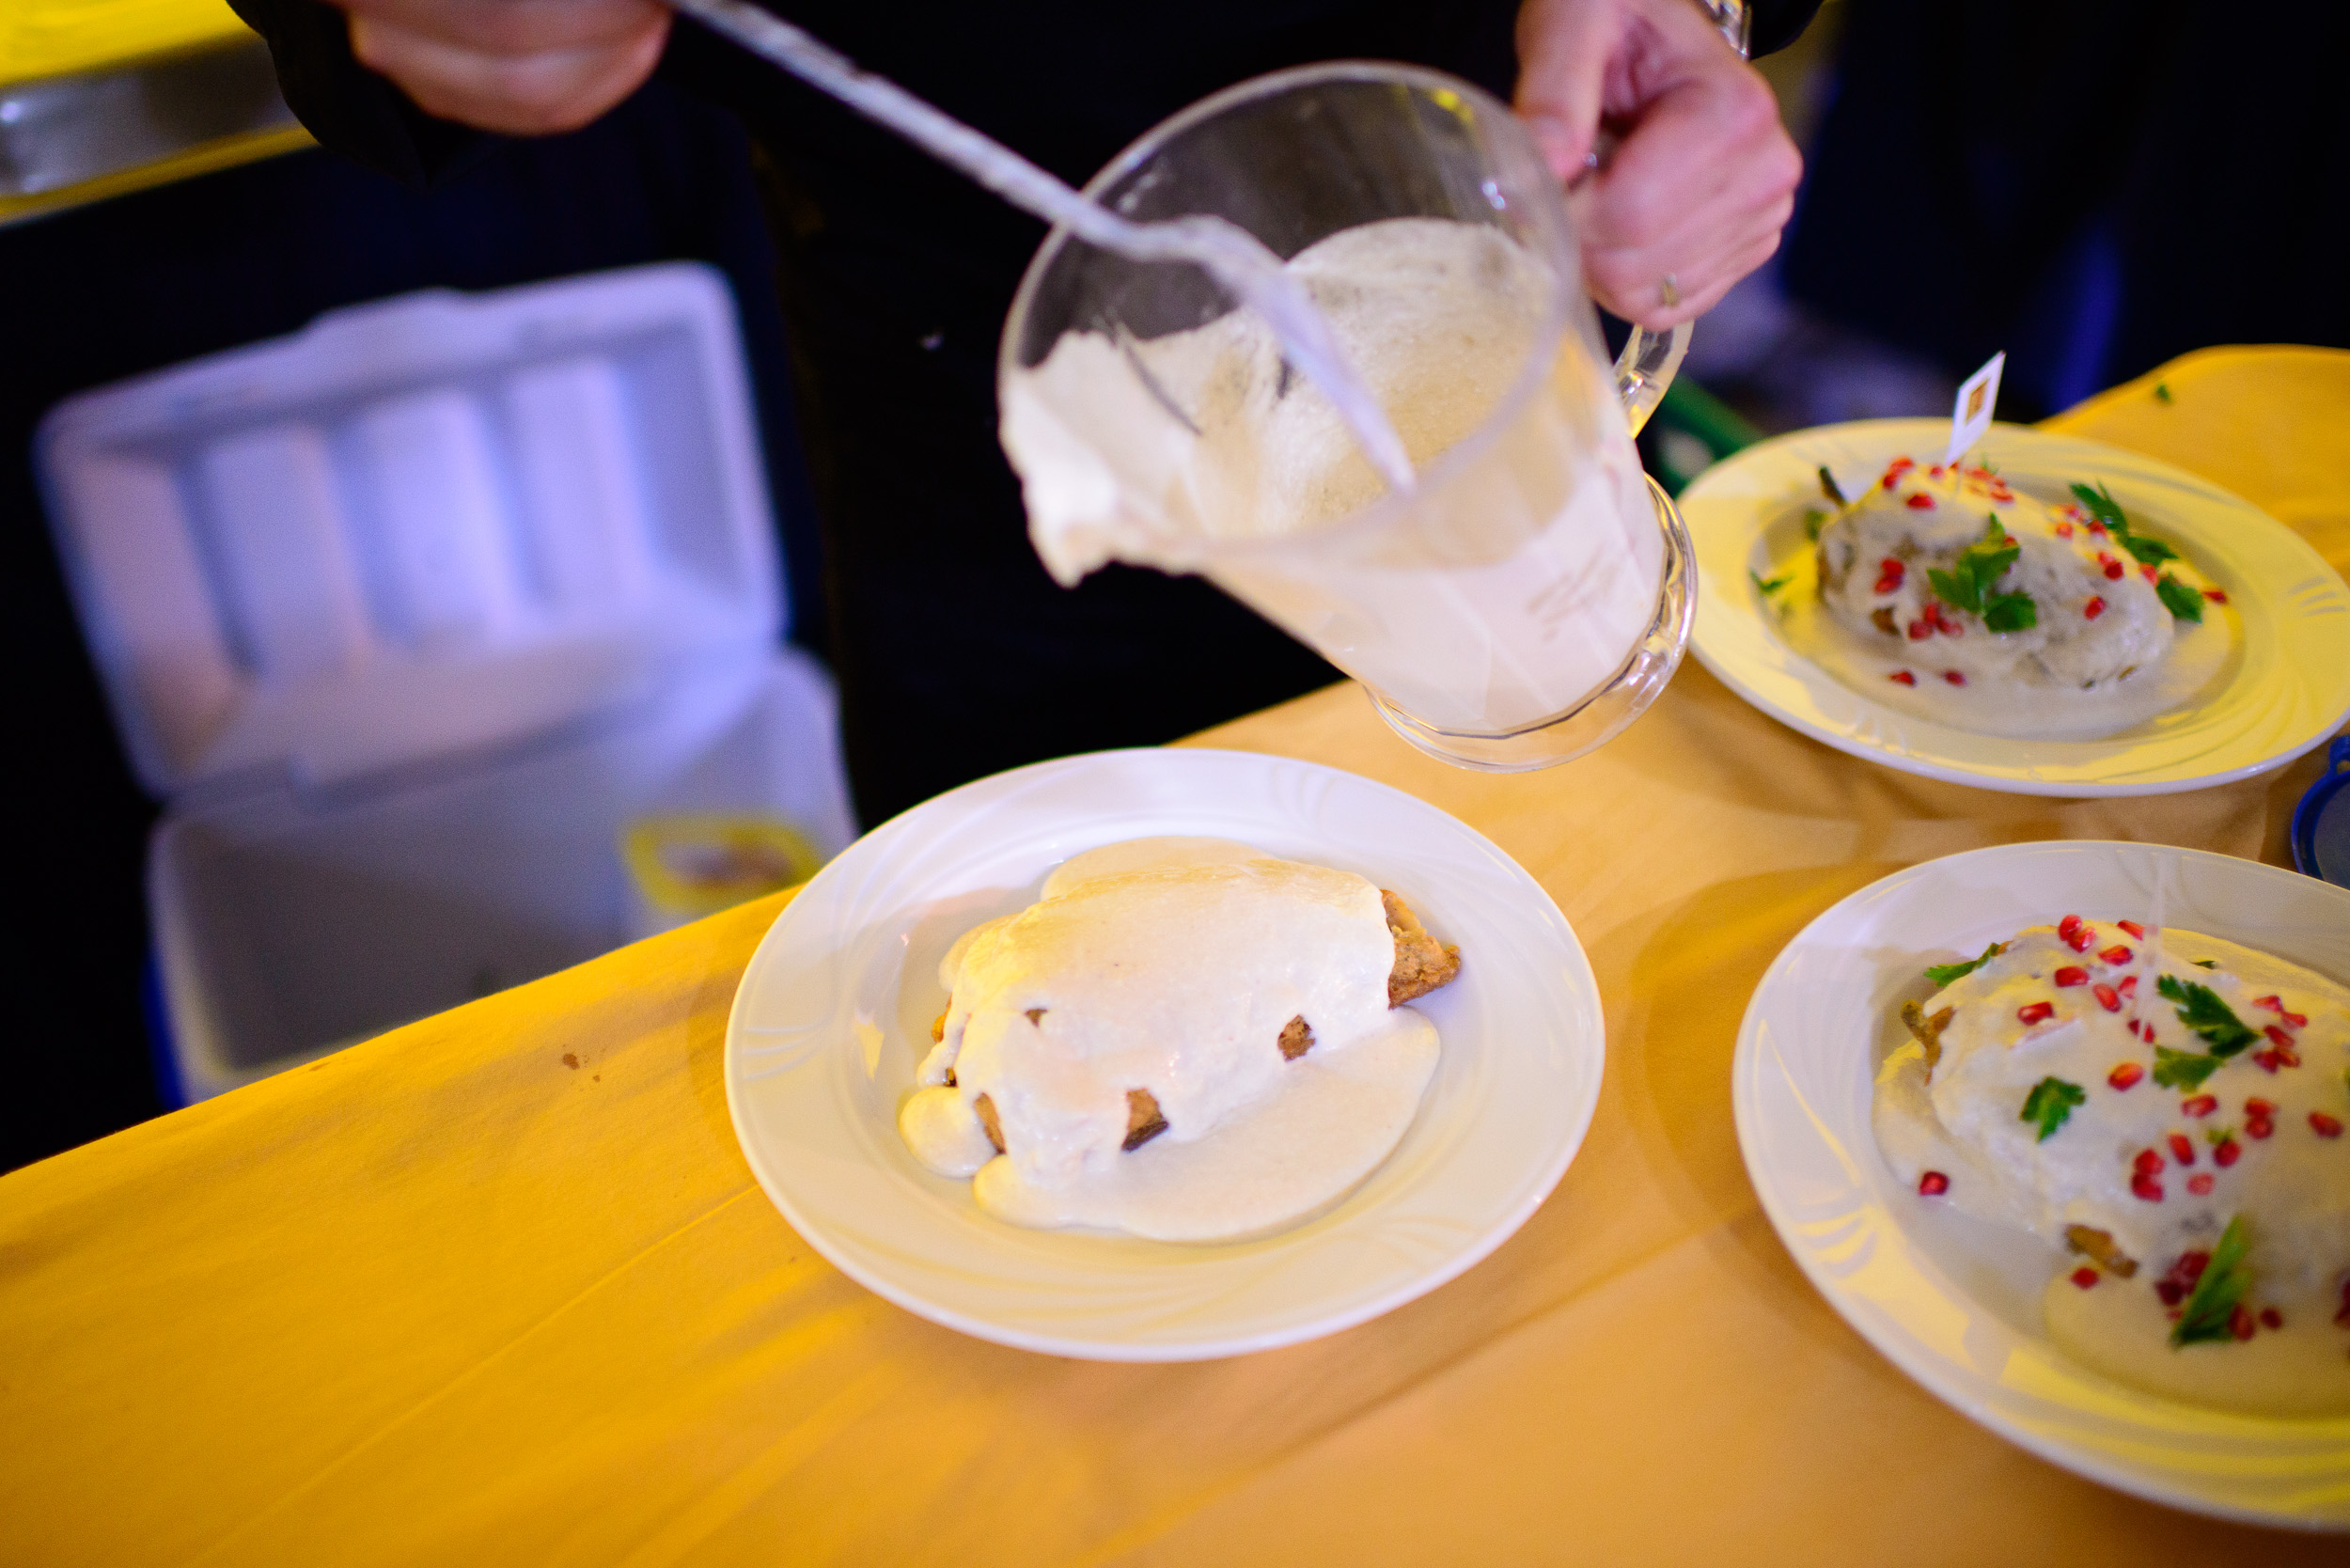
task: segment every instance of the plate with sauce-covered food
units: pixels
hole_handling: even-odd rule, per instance
[[[1880,1352],[1952,1406],[2039,1455],[2123,1490],[2205,1513],[2300,1528],[2350,1530],[2350,892],[2274,867],[2170,847],[2099,841],[2007,845],[1926,862],[1856,892],[1813,921],[1777,959],[1751,1000],[1734,1057],[1733,1103],[1743,1155],[1770,1220],[1814,1285]]]
[[[1943,463],[1946,421],[1872,420],[1799,431],[1744,450],[1700,476],[1681,498],[1702,583],[1691,646],[1706,667],[1757,707],[1830,745],[1911,773],[2013,792],[2080,796],[2171,792],[2258,776],[2322,743],[2350,713],[2350,588],[2305,541],[2248,503],[2165,463],[2097,442],[1997,424],[1956,463]]]
[[[1326,767],[1261,755],[1182,749],[1105,753],[1041,764],[976,782],[920,806],[858,840],[785,907],[746,968],[728,1023],[725,1080],[739,1141],[763,1187],[801,1235],[845,1273],[903,1308],[956,1329],[1022,1348],[1100,1359],[1170,1360],[1229,1356],[1294,1342],[1363,1322],[1447,1281],[1485,1256],[1530,1215],[1564,1173],[1595,1108],[1605,1051],[1601,1007],[1588,962],[1555,903],[1513,861],[1466,825],[1401,792]]]

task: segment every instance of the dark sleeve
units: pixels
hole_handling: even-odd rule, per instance
[[[500,137],[433,118],[415,106],[394,84],[360,64],[352,54],[345,13],[319,0],[228,0],[235,12],[267,41],[283,97],[301,123],[321,145],[414,187],[428,186],[471,166],[494,149]]]
[[[1749,57],[1758,57],[1779,50],[1794,42],[1809,25],[1819,8],[1822,0],[1750,0]]]

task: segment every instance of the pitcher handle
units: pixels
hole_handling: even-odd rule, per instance
[[[1667,392],[1684,356],[1691,334],[1691,322],[1684,321],[1662,333],[1636,326],[1615,366],[1615,384],[1631,434],[1637,436]]]

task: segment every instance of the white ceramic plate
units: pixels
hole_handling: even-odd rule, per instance
[[[1848,686],[1790,645],[1747,573],[1770,577],[1806,551],[1802,512],[1823,505],[1816,471],[1824,463],[1851,494],[1904,452],[1931,462],[1948,445],[1947,420],[1861,421],[1798,431],[1741,451],[1700,476],[1678,501],[1695,547],[1700,588],[1691,646],[1703,666],[1753,705],[1826,745],[1907,772],[2011,792],[2075,796],[2162,793],[2230,782],[2275,769],[2325,740],[2350,715],[2350,588],[2303,539],[2247,502],[2171,465],[2109,445],[1997,424],[1976,447],[2018,491],[2062,502],[2073,481],[2107,483],[2134,523],[2170,543],[2228,593],[2240,641],[2201,699],[2106,740],[2027,741],[1982,735],[1901,713]]]
[[[1605,1060],[1602,1006],[1586,956],[1554,902],[1516,863],[1462,823],[1402,792],[1327,767],[1261,755],[1188,749],[1108,752],[1036,765],[969,784],[911,810],[854,843],[784,909],[752,958],[729,1014],[724,1073],[735,1130],[757,1178],[798,1233],[846,1274],[901,1307],[955,1329],[1022,1348],[1104,1360],[1180,1360],[1242,1354],[1314,1338],[1371,1319],[1450,1279],[1485,1256],[1531,1215],[1564,1172],[1594,1112]],[[934,974],[948,945],[967,927],[1031,903],[1046,872],[1070,855],[1111,841],[1165,834],[1218,836],[1360,873],[1402,895],[1432,930],[1463,949],[1461,979],[1417,1004],[1440,1027],[1441,1062],[1413,1126],[1385,1164],[1335,1209],[1278,1235],[1230,1246],[1176,1246],[1093,1232],[1025,1231],[982,1215],[964,1183],[931,1175],[906,1151],[894,1123],[946,996]]]
[[[1815,1286],[1860,1334],[1932,1393],[2014,1443],[2092,1479],[2169,1504],[2234,1518],[2311,1529],[2350,1529],[2350,1419],[2263,1419],[2196,1408],[2124,1387],[2063,1358],[2044,1338],[2039,1296],[2059,1258],[2045,1243],[1920,1202],[1884,1163],[1870,1127],[1875,1067],[1904,1035],[1895,1011],[1903,999],[1926,994],[1921,970],[2069,911],[2104,919],[2143,914],[2160,865],[2167,863],[2169,923],[2259,947],[2339,979],[2350,979],[2350,892],[2289,871],[2226,856],[2153,845],[2053,841],[1991,848],[1927,862],[1871,885],[1823,914],[1790,944],[1762,980],[1744,1019],[1733,1065],[1733,1106],[1743,1156],[1773,1226]]]

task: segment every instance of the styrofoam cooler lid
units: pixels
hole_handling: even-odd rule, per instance
[[[84,625],[139,776],[160,795],[251,775],[332,781],[536,731],[640,692],[682,663],[771,645],[783,625],[783,598],[752,408],[730,298],[719,274],[696,264],[662,264],[471,295],[431,290],[326,314],[302,332],[76,396],[53,410],[36,436],[35,459]]]

